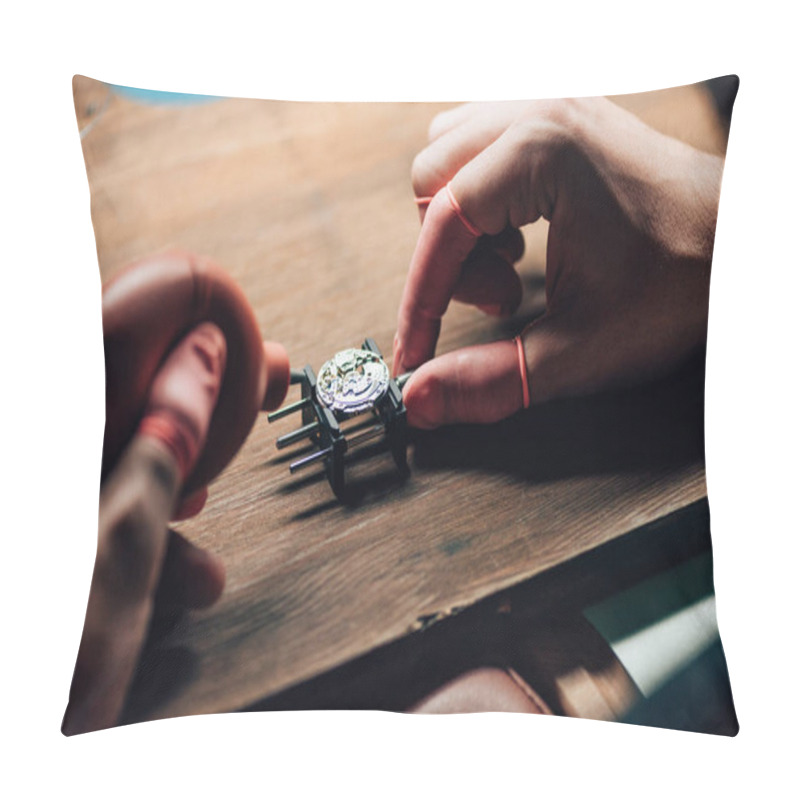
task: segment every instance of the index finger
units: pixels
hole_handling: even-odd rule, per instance
[[[464,261],[477,243],[480,233],[463,215],[448,185],[435,194],[428,207],[411,261],[398,316],[398,328],[394,346],[393,369],[395,374],[415,368],[433,356],[441,325],[441,320],[455,291]]]

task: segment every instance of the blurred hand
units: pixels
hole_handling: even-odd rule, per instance
[[[523,288],[513,265],[524,253],[520,228],[544,216],[549,222],[546,268],[547,312],[522,333],[531,403],[643,381],[674,366],[705,341],[711,259],[723,160],[660,134],[608,100],[596,98],[568,101],[472,104],[439,114],[430,126],[430,145],[414,160],[413,183],[424,218],[399,309],[393,368],[396,374],[417,368],[403,390],[410,424],[425,428],[456,422],[488,423],[504,418],[524,406],[517,345],[509,340],[467,348],[433,359],[442,319],[451,298],[472,304],[493,315],[511,315],[520,303]]]
[[[188,334],[167,359],[155,379],[140,429],[101,488],[98,549],[84,628],[62,731],[69,735],[112,726],[118,722],[149,626],[156,597],[159,603],[203,607],[215,602],[224,587],[224,568],[219,560],[167,528],[169,519],[199,512],[206,498],[205,489],[179,504],[180,488],[202,449],[225,369],[226,345],[220,329],[206,322]]]

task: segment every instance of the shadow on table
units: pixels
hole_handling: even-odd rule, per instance
[[[504,472],[532,482],[546,482],[565,477],[623,471],[659,470],[704,459],[704,354],[699,354],[677,371],[660,380],[628,390],[555,402],[535,407],[492,426],[458,425],[427,432],[414,431],[413,470],[419,472],[452,469]]]

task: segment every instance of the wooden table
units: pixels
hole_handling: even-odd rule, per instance
[[[487,428],[460,427],[415,436],[410,452],[410,477],[402,482],[387,456],[363,474],[363,498],[349,506],[336,502],[326,481],[318,476],[292,478],[274,440],[292,428],[292,418],[269,425],[261,418],[237,457],[213,486],[205,513],[180,528],[193,541],[219,554],[227,565],[227,589],[216,607],[184,617],[149,644],[129,715],[132,719],[239,710],[405,636],[507,587],[551,569],[705,496],[701,365],[694,364],[667,381],[620,394],[553,404]],[[174,245],[208,255],[228,269],[249,296],[265,337],[284,342],[294,366],[319,366],[336,351],[371,336],[390,354],[398,303],[419,226],[408,177],[413,157],[425,144],[428,123],[443,104],[314,104],[225,99],[162,104],[137,102],[93,80],[75,78],[75,101],[92,193],[92,213],[103,281],[134,259]],[[527,296],[513,320],[500,322],[454,303],[444,323],[438,351],[514,335],[544,308],[544,222],[526,231],[527,252],[521,267]],[[620,99],[656,127],[710,150],[723,151],[725,138],[702,88],[687,88]]]

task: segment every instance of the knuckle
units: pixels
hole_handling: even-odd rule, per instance
[[[541,101],[529,107],[511,126],[515,140],[522,150],[535,152],[550,151],[569,140],[575,127],[575,120],[578,113],[579,101],[572,99]]]
[[[571,152],[574,139],[572,112],[564,106],[566,101],[549,101],[544,105],[538,106],[535,114],[527,114],[516,121],[508,130],[508,144],[513,162],[521,170],[509,199],[509,223],[515,227],[520,227],[541,215],[549,216],[552,212],[554,194],[553,179],[558,164],[562,164]]]
[[[548,123],[559,126],[568,127],[577,111],[580,105],[580,100],[573,98],[563,98],[538,101],[529,105],[520,116],[520,121],[541,122]]]
[[[546,109],[545,118],[550,122],[560,126],[566,126],[574,112],[576,102],[572,97],[549,102]]]
[[[438,138],[442,131],[448,127],[449,122],[448,122],[452,115],[450,111],[443,111],[436,114],[430,122],[427,133],[428,141],[431,142],[437,138]]]
[[[416,197],[425,197],[435,193],[431,191],[432,179],[432,170],[430,162],[430,156],[428,150],[422,150],[414,159],[412,163],[411,174],[411,180],[414,193]]]
[[[538,135],[532,133],[530,124],[525,121],[517,121],[504,133],[505,162],[509,175],[504,182],[502,202],[504,213],[502,217],[498,216],[490,222],[492,229],[484,228],[488,233],[499,233],[506,227],[517,229],[522,227],[536,218],[536,205],[532,190],[536,183],[537,167],[537,159],[539,155],[539,142]],[[500,203],[494,203],[495,207],[500,207]]]

